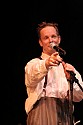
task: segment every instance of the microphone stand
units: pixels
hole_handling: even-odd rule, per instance
[[[75,76],[76,74],[72,71],[68,71],[66,72],[70,75],[69,76],[67,79],[70,84],[69,98],[69,108],[70,122],[69,120],[70,124],[71,125],[75,124],[73,122],[73,84],[74,82],[78,84],[78,85],[82,91],[83,93],[83,88],[82,87],[79,83],[79,81]],[[52,43],[51,47],[52,45],[52,49],[53,48],[58,52],[59,52],[60,57],[61,56],[64,56],[66,53],[66,51],[61,48],[57,46],[54,46],[56,45]]]
[[[70,85],[70,89],[69,102],[69,106],[70,120],[70,125],[71,125],[75,124],[73,122],[73,84],[74,82],[78,84],[78,85],[82,91],[83,93],[83,89],[81,85],[80,85],[78,80],[75,76],[76,74],[75,73],[71,71],[66,71],[69,73],[70,77],[71,78],[67,79],[69,81]]]

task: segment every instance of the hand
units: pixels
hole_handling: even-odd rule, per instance
[[[60,57],[58,52],[53,53],[46,61],[46,63],[45,63],[47,68],[50,66],[56,66],[58,65],[62,62],[62,58]]]
[[[68,71],[73,71],[74,73],[74,66],[70,65],[72,64],[66,63],[63,61],[62,64],[65,70]]]
[[[74,67],[70,64],[63,62],[62,61],[63,68],[64,66],[64,71],[67,79],[70,80],[71,76],[69,72],[70,71],[74,72]]]

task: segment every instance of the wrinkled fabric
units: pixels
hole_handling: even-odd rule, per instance
[[[71,122],[70,119],[69,107],[69,103],[68,100],[64,99],[60,99],[52,97],[46,97],[44,98],[44,97],[42,98],[38,101],[36,102],[33,108],[33,111],[32,109],[28,115],[27,120],[27,122],[26,120],[27,125],[71,125],[70,122]]]
[[[41,60],[38,58],[33,59],[29,62],[27,64],[25,67],[25,84],[27,88],[27,93],[29,97],[30,92],[34,92],[34,91],[38,94],[40,94],[42,92],[45,79],[45,76],[48,72],[48,77],[46,89],[46,96],[51,97],[61,98],[65,98],[67,96],[67,92],[69,88],[69,84],[65,76],[64,69],[61,63],[57,66],[53,66],[49,68],[49,70],[46,69],[45,64],[45,59],[49,57],[49,56],[43,53],[42,54],[41,56],[43,60]],[[74,101],[81,101],[83,98],[83,93],[77,84],[78,83],[74,83],[73,86],[73,92],[74,96],[73,97]],[[76,77],[79,81],[80,84],[83,88],[83,84],[82,79],[79,73],[75,69]]]

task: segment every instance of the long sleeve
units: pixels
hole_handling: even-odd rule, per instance
[[[34,59],[27,63],[27,65],[25,67],[25,82],[26,86],[31,87],[36,87],[38,83],[42,80],[47,73],[48,72],[45,66],[45,60],[41,60],[37,58]]]
[[[44,77],[47,73],[47,70],[45,66],[45,60],[41,60],[37,58],[33,59],[27,63],[27,65],[25,67],[25,83],[27,91],[28,97],[25,102],[25,109],[27,114],[32,108],[35,103],[41,96],[42,90],[42,86],[41,82]],[[38,83],[40,83],[40,85],[39,89],[40,88],[38,91],[36,90],[38,85],[39,85]]]
[[[74,83],[73,86],[73,96],[74,94],[73,99],[76,103],[77,102],[81,101],[83,98],[83,92],[77,83]],[[78,81],[82,88],[83,88],[83,82],[81,76],[79,72],[75,70],[76,76],[76,77],[78,80]]]

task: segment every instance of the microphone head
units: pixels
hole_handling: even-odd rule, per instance
[[[60,57],[62,55],[66,55],[66,51],[59,47],[59,45],[58,45],[53,42],[50,43],[51,48],[57,50],[55,51],[59,52]]]
[[[51,48],[55,49],[54,48],[55,46],[59,46],[53,42],[50,43]]]

